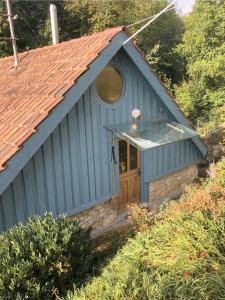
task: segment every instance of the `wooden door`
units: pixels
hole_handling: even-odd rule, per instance
[[[119,140],[119,160],[120,182],[120,190],[119,211],[121,212],[127,208],[127,206],[133,203],[138,203],[140,200],[140,151],[136,148],[130,144],[123,140]]]

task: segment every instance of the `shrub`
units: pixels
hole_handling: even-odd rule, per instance
[[[92,249],[90,238],[90,229],[85,230],[81,228],[76,220],[69,220],[62,216],[55,220],[51,214],[47,214],[42,218],[38,217],[30,218],[26,225],[19,225],[14,227],[6,233],[0,235],[0,299],[54,299],[72,287],[74,283],[78,284],[82,281],[90,266]]]

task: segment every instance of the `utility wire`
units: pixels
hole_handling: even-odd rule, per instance
[[[157,14],[152,18],[144,25],[137,31],[126,40],[123,44],[124,46],[127,43],[139,33],[142,31],[153,22],[160,16],[167,11],[170,7],[174,5],[178,0],[173,0],[173,1]]]
[[[19,15],[21,15],[21,19],[24,20],[24,21],[27,25],[34,36],[39,43],[39,45],[41,45],[41,41],[40,40],[36,34],[34,30],[34,28],[33,30],[31,26],[23,14],[20,12]]]
[[[156,14],[152,16],[151,16],[136,22],[126,26],[128,28],[132,27],[133,26],[137,25],[146,21],[155,17],[156,15]],[[167,12],[175,9],[174,8],[174,7],[170,8],[169,9],[164,12]]]

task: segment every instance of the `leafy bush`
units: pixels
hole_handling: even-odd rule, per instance
[[[140,225],[141,231],[123,247],[103,270],[101,276],[93,278],[91,282],[80,289],[76,289],[73,295],[68,295],[68,299],[79,300],[94,300],[127,299],[131,300],[148,299],[174,299],[218,300],[225,299],[225,189],[217,179],[222,178],[224,174],[219,174],[216,180],[210,180],[200,186],[196,185],[188,189],[183,197],[178,201],[168,202],[153,219],[150,211],[143,209],[138,211],[135,207],[132,217],[137,219],[135,224]],[[224,167],[218,166],[219,171]]]
[[[14,227],[6,233],[0,235],[0,299],[55,299],[59,295],[63,295],[64,292],[72,287],[74,283],[79,284],[84,278],[90,266],[92,249],[90,238],[90,229],[85,230],[81,228],[76,220],[69,220],[62,216],[58,219],[54,219],[51,214],[47,214],[42,218],[38,217],[30,218],[26,225],[19,225]]]

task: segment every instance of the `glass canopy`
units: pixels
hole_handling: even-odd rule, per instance
[[[106,127],[108,129],[121,139],[125,140],[142,151],[152,148],[160,146],[166,144],[191,138],[199,135],[197,132],[187,127],[172,121],[135,121],[134,123],[117,125],[110,127]]]

